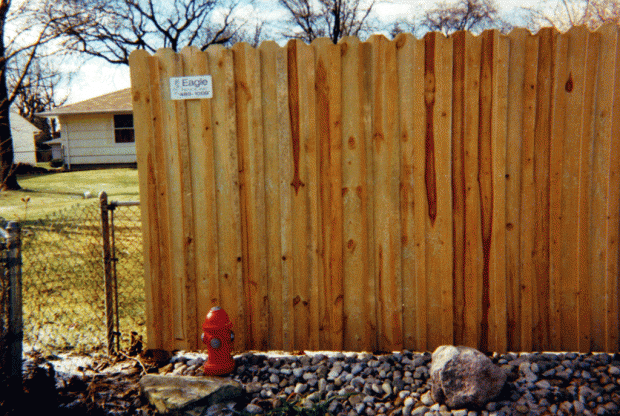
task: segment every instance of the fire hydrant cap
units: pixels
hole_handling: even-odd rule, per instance
[[[222,308],[218,307],[213,307],[208,313],[206,317],[205,321],[203,325],[203,330],[232,329],[232,323],[229,318],[226,312]]]

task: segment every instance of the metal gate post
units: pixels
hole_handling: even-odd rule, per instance
[[[114,298],[112,272],[112,259],[110,249],[110,234],[108,212],[108,200],[106,192],[101,192],[99,196],[101,212],[102,235],[103,241],[103,252],[105,287],[105,298],[106,316],[108,353],[112,354],[114,350]]]
[[[8,224],[7,231],[8,252],[9,294],[9,311],[8,334],[10,347],[9,348],[9,354],[11,358],[10,378],[11,394],[14,399],[20,396],[23,388],[22,367],[22,353],[23,331],[22,306],[22,277],[21,268],[22,264],[21,251],[21,235],[19,223],[12,221]]]

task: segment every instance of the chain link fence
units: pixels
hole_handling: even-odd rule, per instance
[[[118,323],[113,333],[118,348],[130,348],[132,330],[136,337],[145,335],[145,311],[142,248],[139,205],[117,207],[116,213],[107,219],[115,222],[110,228],[115,253],[110,253],[109,264],[117,271],[116,285],[110,283],[110,276],[106,277],[103,245],[102,216],[103,210],[99,203],[95,201],[60,211],[39,220],[22,223],[23,301],[24,342],[26,348],[56,351],[75,350],[85,352],[103,349],[110,346],[107,310],[112,310],[114,322]],[[106,292],[106,280],[109,287],[118,290],[111,294]]]

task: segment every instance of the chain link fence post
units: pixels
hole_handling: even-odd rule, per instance
[[[23,387],[22,368],[23,331],[22,308],[22,276],[21,269],[22,265],[21,250],[21,233],[20,226],[16,221],[11,221],[6,229],[7,233],[8,262],[9,288],[9,311],[8,334],[10,365],[9,385],[10,387],[10,396],[12,400],[18,400],[21,395]]]
[[[103,264],[104,266],[105,292],[106,325],[107,327],[107,341],[108,353],[111,354],[114,352],[114,292],[112,274],[112,258],[110,244],[110,231],[108,211],[108,198],[106,192],[101,192],[99,196],[101,212]]]

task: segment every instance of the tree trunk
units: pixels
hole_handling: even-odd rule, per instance
[[[4,39],[4,34],[5,26],[8,10],[10,6],[10,0],[0,0],[0,190],[17,190],[21,188],[17,181],[15,172],[13,144],[9,119],[10,107],[11,103],[7,86],[7,77],[6,75],[7,63],[5,55],[6,51]]]
[[[21,188],[17,181],[15,173],[14,156],[12,139],[9,118],[9,106],[0,104],[0,153],[1,157],[0,164],[0,190],[17,190]],[[5,84],[4,87],[0,85],[0,100],[7,102],[6,95],[6,83],[2,81],[2,76],[0,73],[0,84]],[[3,100],[2,95],[3,89],[5,94]]]

